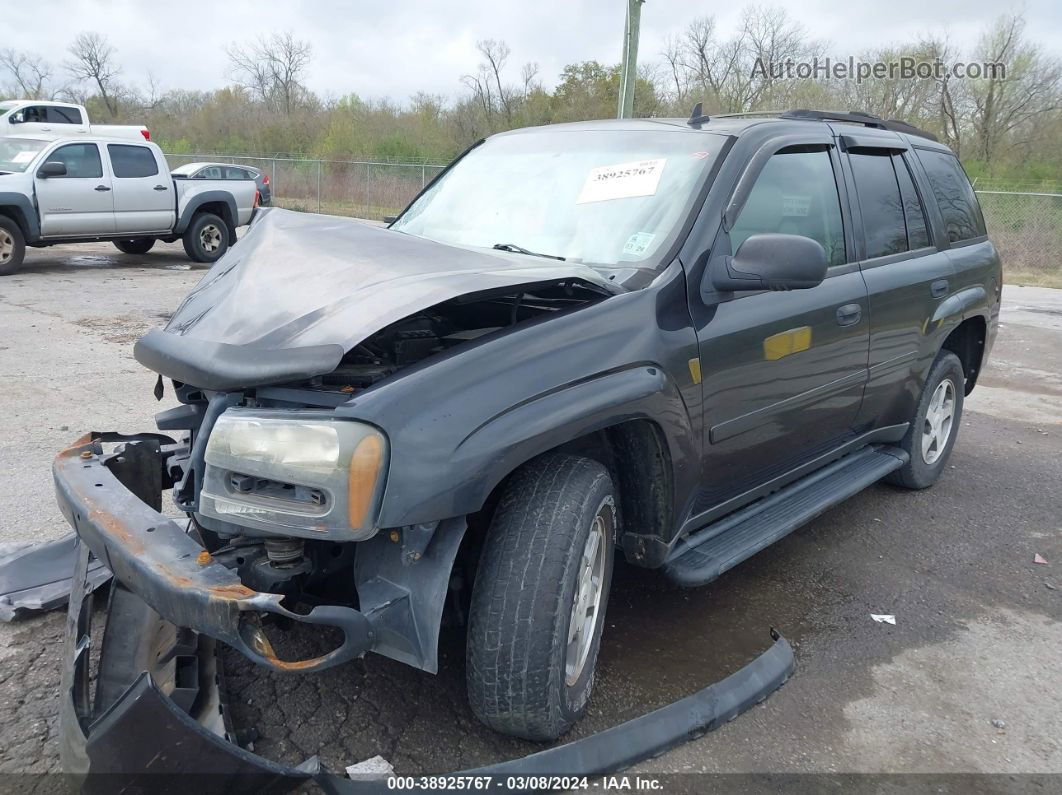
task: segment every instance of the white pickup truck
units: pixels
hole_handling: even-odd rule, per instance
[[[258,205],[258,190],[254,179],[192,180],[172,177],[162,151],[149,141],[96,136],[56,137],[43,133],[35,136],[0,136],[0,275],[11,273],[21,265],[26,246],[41,247],[62,243],[113,241],[120,251],[131,254],[146,254],[158,239],[169,243],[181,239],[190,260],[207,263],[216,261],[236,239],[236,227],[249,223]]]
[[[32,135],[43,133],[58,135],[95,135],[119,138],[132,138],[138,140],[150,140],[150,133],[147,127],[142,125],[94,125],[90,123],[87,109],[81,105],[52,101],[30,100],[0,100],[0,136],[15,135]]]

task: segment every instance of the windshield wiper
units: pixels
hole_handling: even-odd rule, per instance
[[[512,243],[497,243],[492,246],[493,249],[552,259],[556,260],[565,261],[566,258],[562,256],[542,253],[532,251]]]

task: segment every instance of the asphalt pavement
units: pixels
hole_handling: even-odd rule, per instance
[[[641,774],[788,774],[817,788],[824,774],[899,774],[901,784],[917,780],[912,774],[995,774],[970,784],[1004,792],[1037,774],[1053,774],[1045,791],[1062,788],[1062,396],[1062,291],[1007,286],[998,343],[977,388],[967,401],[957,445],[944,478],[930,491],[910,492],[879,484],[845,502],[704,588],[685,590],[669,585],[656,573],[618,566],[590,713],[571,736],[585,736],[695,691],[741,666],[769,644],[768,627],[777,627],[795,645],[796,674],[781,690],[731,724],[636,768]],[[56,450],[88,430],[151,430],[153,414],[173,403],[152,398],[155,377],[132,360],[132,343],[144,330],[160,325],[204,272],[190,268],[178,243],[136,258],[104,245],[67,246],[30,252],[22,272],[0,279],[0,404],[8,430],[0,449],[0,543],[46,540],[68,532],[53,499],[49,467]],[[475,721],[464,700],[463,642],[459,626],[444,631],[440,674],[434,677],[374,655],[317,675],[273,675],[231,653],[227,657],[236,722],[258,728],[257,753],[294,764],[317,752],[334,769],[380,754],[401,774],[444,772],[528,753],[539,747],[494,735]],[[0,627],[0,773],[56,771],[56,704],[63,615],[56,613]],[[691,775],[667,781],[697,791],[708,780]],[[895,614],[895,625],[874,622],[870,614]],[[746,778],[714,779],[739,790]],[[295,635],[292,644],[312,647],[313,637]]]

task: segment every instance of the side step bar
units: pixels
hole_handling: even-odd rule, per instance
[[[725,517],[680,541],[664,566],[665,574],[675,583],[689,587],[707,584],[723,573],[827,510],[906,464],[909,459],[907,453],[897,447],[871,446],[847,456],[785,487],[779,491]]]

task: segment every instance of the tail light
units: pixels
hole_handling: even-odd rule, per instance
[[[270,183],[269,176],[267,175],[263,175],[263,185],[267,187]]]
[[[253,205],[253,209],[260,207],[261,192],[256,189]]]
[[[144,128],[140,131],[144,139],[150,141],[150,131],[146,128]]]

